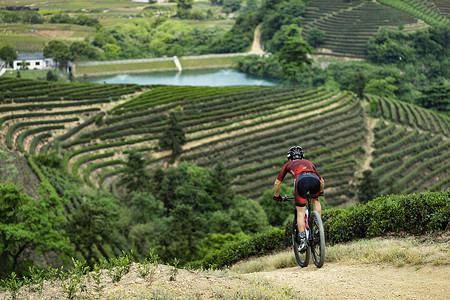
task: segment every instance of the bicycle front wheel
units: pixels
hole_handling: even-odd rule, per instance
[[[322,220],[318,212],[313,210],[311,218],[312,217],[311,223],[312,225],[311,231],[312,237],[312,242],[311,249],[314,263],[318,269],[323,266],[325,259],[325,238]]]
[[[298,229],[296,219],[294,219],[292,226],[293,226],[292,231],[292,241],[294,252],[298,265],[303,268],[308,266],[310,259],[310,247],[306,247],[308,248],[302,252],[300,249],[298,237]]]

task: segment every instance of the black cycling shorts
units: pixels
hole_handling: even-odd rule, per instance
[[[320,182],[319,178],[316,174],[312,173],[301,173],[296,179],[295,202],[296,206],[304,207],[306,204],[307,193],[309,192],[313,199],[319,196],[320,190]]]

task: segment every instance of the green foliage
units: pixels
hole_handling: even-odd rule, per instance
[[[222,249],[226,244],[231,243],[236,243],[250,238],[250,236],[242,232],[239,232],[235,234],[228,233],[224,234],[213,233],[210,237],[203,238],[205,239],[202,242],[202,247],[200,250],[204,255],[211,252]]]
[[[277,202],[273,200],[273,189],[265,191],[263,195],[259,201],[260,204],[264,210],[267,216],[268,221],[271,226],[284,226],[286,221],[288,217],[292,215],[291,207],[292,209],[292,203],[288,202],[281,202],[277,203]],[[285,184],[280,184],[280,195],[291,195],[293,192],[291,187],[289,187]]]
[[[14,163],[15,159],[15,157],[6,151],[4,151],[0,149],[0,169],[2,170],[0,174],[0,183],[11,182],[15,183],[19,185],[20,185],[21,181],[18,170]]]
[[[430,87],[425,87],[422,91],[422,96],[418,100],[418,104],[423,107],[428,108],[434,109],[441,112],[446,113],[448,116],[450,113],[450,83],[442,77],[439,77]]]
[[[122,251],[122,254],[119,256],[110,258],[108,263],[107,265],[108,273],[112,280],[112,282],[119,282],[123,276],[127,274],[129,272],[133,258],[133,250],[129,253]]]
[[[171,113],[169,119],[169,123],[162,136],[159,140],[159,148],[166,150],[171,150],[172,154],[171,155],[173,163],[177,157],[182,153],[182,147],[186,142],[186,138],[183,129],[180,125],[178,121],[177,115],[175,113]]]
[[[46,75],[46,80],[49,81],[54,81],[52,82],[58,81],[58,77],[54,74],[52,70],[49,70]]]
[[[183,265],[184,264],[195,259],[201,244],[201,241],[205,234],[202,229],[206,224],[199,214],[194,211],[191,206],[180,204],[172,210],[170,217],[159,220],[155,225],[153,233],[152,247],[161,258],[164,261],[169,261],[177,257]]]
[[[177,16],[181,18],[181,19],[186,18],[189,14],[189,10],[191,10],[193,6],[194,1],[192,0],[177,0]]]
[[[375,198],[378,196],[379,190],[378,182],[378,178],[372,176],[372,171],[370,170],[365,170],[362,175],[364,176],[359,180],[357,188],[358,194],[358,198],[361,203],[366,203],[371,200]]]
[[[384,79],[373,79],[369,81],[365,87],[365,92],[375,94],[380,96],[383,97],[391,98],[395,96],[395,92],[396,92],[398,88],[394,85],[391,83],[395,83],[395,79],[391,77],[387,77]]]
[[[259,203],[255,201],[248,199],[242,198],[238,198],[235,208],[231,210],[230,215],[231,218],[236,221],[239,225],[242,231],[248,234],[262,232],[266,231],[268,228],[268,223],[266,214]]]
[[[269,49],[267,49],[275,54],[278,49],[270,48],[270,45],[273,44],[273,39],[279,39],[279,36],[283,36],[286,35],[286,30],[282,28],[285,26],[290,27],[290,26],[299,28],[301,25],[302,14],[304,13],[305,1],[301,0],[291,0],[289,1],[276,0],[272,1],[264,1],[259,10],[263,20],[263,24],[261,30],[261,38],[264,43],[268,45]],[[284,31],[284,33],[280,33],[279,31]]]
[[[307,41],[309,44],[310,45],[315,48],[321,45],[323,42],[325,38],[325,32],[315,27],[312,27],[307,30]]]
[[[15,300],[19,295],[18,290],[26,283],[22,280],[24,279],[19,278],[15,272],[11,272],[8,276],[8,277],[4,279],[0,279],[0,286],[4,288],[5,290],[10,292],[11,298]]]
[[[226,13],[232,13],[238,11],[241,7],[241,0],[223,0],[223,6],[222,10]]]
[[[349,241],[353,239],[379,236],[389,232],[402,232],[416,234],[420,234],[447,229],[450,216],[450,190],[439,192],[426,192],[418,194],[402,195],[395,195],[383,196],[370,201],[366,204],[361,204],[345,209],[332,209],[324,211],[323,217],[325,230],[327,238],[332,244]]]
[[[236,58],[234,62],[234,66],[240,71],[261,77],[270,78],[281,78],[281,66],[276,56],[268,56],[250,55],[245,56],[241,56]]]
[[[75,24],[79,25],[90,26],[92,27],[98,24],[100,22],[95,18],[91,17],[87,15],[78,15],[74,18],[71,17],[67,14],[61,13],[57,13],[50,17],[49,22],[52,23],[58,23]]]
[[[21,272],[32,250],[37,251],[42,254],[52,251],[67,253],[70,249],[68,240],[63,235],[60,229],[64,218],[55,215],[55,212],[59,210],[61,206],[61,200],[54,195],[45,193],[41,190],[42,198],[38,201],[21,192],[13,183],[0,184],[0,218],[2,221],[0,225],[0,257],[2,262],[0,272],[2,276],[8,274],[12,271]]]
[[[52,40],[44,47],[43,52],[43,53],[45,57],[52,57],[55,61],[64,63],[65,62],[69,61],[72,57],[69,48],[64,42],[56,40]]]
[[[16,11],[0,10],[0,23],[18,23],[20,22],[26,24],[42,24],[44,21],[44,19],[38,12],[31,10]]]
[[[133,151],[128,154],[128,160],[125,167],[120,180],[119,185],[125,185],[125,186],[129,192],[135,191],[138,192],[147,190],[150,180],[150,176],[146,170],[145,165],[145,159],[138,151]]]
[[[97,243],[103,244],[124,242],[120,240],[120,236],[118,233],[128,221],[123,219],[128,217],[121,208],[115,199],[110,196],[102,195],[96,196],[86,196],[83,202],[72,212],[71,217],[65,228],[68,236],[75,247],[75,250],[80,252],[90,266],[100,259],[97,253],[93,251],[93,246]]]
[[[219,161],[212,171],[211,174],[211,180],[212,190],[211,195],[214,202],[218,204],[218,208],[221,210],[226,210],[232,207],[234,203],[235,192],[232,187],[232,181],[233,179],[229,173],[228,173],[224,163],[221,161]]]
[[[241,241],[226,244],[220,249],[208,254],[201,260],[192,263],[190,266],[200,268],[200,267],[207,268],[220,269],[231,265],[241,260],[254,256],[260,256],[267,255],[276,251],[284,250],[290,242],[286,239],[284,230],[275,228],[266,233],[257,234],[246,240],[239,240]]]
[[[281,73],[284,79],[288,80],[294,87],[297,83],[297,77],[305,64],[311,64],[311,60],[307,56],[308,54],[312,54],[313,50],[308,44],[307,42],[302,39],[300,35],[295,36],[288,36],[285,40],[282,47],[278,53],[279,58],[282,69]]]
[[[231,30],[225,33],[221,39],[217,39],[212,42],[209,50],[211,54],[212,53],[227,53],[244,52],[248,50],[251,46],[253,39],[254,35],[254,31],[256,27],[261,21],[261,15],[257,12],[249,11],[241,13],[237,18],[236,21]]]
[[[13,46],[9,45],[10,44],[6,44],[0,47],[0,59],[5,61],[9,64],[12,65],[14,60],[18,59],[17,58],[17,54]]]
[[[77,298],[77,292],[84,290],[86,290],[86,285],[82,282],[82,277],[88,273],[90,267],[85,266],[85,262],[82,262],[72,258],[73,266],[68,272],[65,279],[61,284],[66,294],[68,299],[73,299]]]

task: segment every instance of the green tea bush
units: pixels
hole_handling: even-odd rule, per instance
[[[255,235],[249,239],[227,244],[221,249],[208,254],[200,261],[198,261],[191,263],[191,267],[200,268],[200,267],[217,269],[229,266],[243,259],[253,256],[261,256],[278,250],[282,250],[286,248],[290,242],[285,236],[285,230],[275,228],[268,232]]]
[[[322,218],[324,222],[325,235],[328,243],[333,244],[350,241],[355,239],[381,236],[389,232],[420,234],[441,230],[448,230],[450,215],[450,190],[439,192],[426,192],[418,194],[381,196],[365,204],[360,204],[348,208],[328,209],[323,212]],[[243,241],[225,244],[221,249],[207,254],[202,260],[191,263],[190,266],[196,268],[211,268],[215,269],[227,267],[241,260],[249,257],[266,255],[275,251],[286,249],[290,244],[290,232],[291,224],[288,224],[285,230],[276,228],[266,233],[255,235]]]
[[[439,192],[426,192],[418,194],[382,196],[371,201],[364,205],[362,204],[345,209],[332,209],[324,211],[323,216],[325,233],[329,242],[333,244],[341,242],[346,242],[356,238],[362,238],[380,236],[388,232],[402,232],[414,234],[421,234],[441,230],[447,230],[450,218],[450,190]]]

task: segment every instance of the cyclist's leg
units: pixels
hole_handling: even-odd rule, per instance
[[[297,212],[297,224],[299,232],[304,232],[305,230],[305,221],[304,223],[305,213],[306,199],[307,191],[303,186],[300,179],[300,181],[296,181],[296,186],[294,194],[295,198],[295,204]]]
[[[314,210],[318,212],[321,217],[322,215],[322,211],[321,204],[318,197],[314,198],[312,198],[312,201]]]
[[[305,230],[305,220],[304,222],[305,214],[305,206],[301,207],[296,205],[297,213],[297,225],[299,232],[304,232]]]

